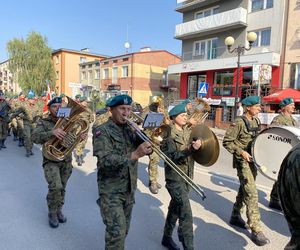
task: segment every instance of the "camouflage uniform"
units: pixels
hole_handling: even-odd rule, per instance
[[[137,186],[137,170],[138,162],[130,159],[131,154],[138,146],[141,142],[135,133],[134,134],[128,125],[117,126],[110,117],[108,121],[94,129],[93,136],[93,155],[97,157],[97,166],[98,170],[97,177],[99,196],[97,203],[99,204],[103,221],[106,226],[105,241],[105,249],[124,249],[125,238],[128,233],[130,224],[132,209],[135,202],[134,194]]]
[[[43,145],[43,166],[45,178],[48,184],[48,189],[47,200],[48,208],[50,213],[58,213],[62,208],[64,204],[67,181],[71,175],[72,171],[72,155],[67,156],[65,160],[61,161],[56,161],[52,159],[47,159],[44,152],[46,152]],[[40,120],[37,125],[32,134],[32,139],[35,143],[39,144],[43,144],[47,142],[53,135],[53,129],[56,123],[56,121],[49,115],[48,117]]]
[[[88,138],[87,136],[86,139],[82,140],[80,143],[79,142],[75,148],[75,152],[74,153],[77,163],[81,166],[83,162],[83,152],[85,148]],[[92,111],[88,108],[85,109],[87,110],[80,114],[80,117],[84,119],[90,123],[92,123],[94,120],[94,116]]]
[[[297,121],[291,116],[287,116],[281,113],[275,117],[274,118],[271,123],[272,126],[286,126],[299,127],[299,125]],[[275,181],[270,195],[270,201],[274,202],[279,203],[278,188],[278,183],[279,182]]]
[[[4,144],[5,141],[7,137],[8,133],[8,128],[9,118],[8,114],[11,108],[7,101],[3,100],[4,101],[0,101],[0,151],[1,149],[6,147]]]
[[[291,240],[285,248],[285,250],[300,250],[300,144],[299,144],[291,150],[285,158],[282,163],[278,178],[278,191],[281,202],[281,205],[291,233]]]
[[[248,124],[243,120],[243,117],[237,117],[234,123],[233,122],[227,130],[223,140],[223,145],[233,156],[233,167],[237,169],[237,173],[240,183],[239,190],[233,207],[232,216],[239,216],[242,212],[244,204],[246,205],[246,213],[248,221],[248,224],[252,232],[261,232],[260,215],[258,205],[258,195],[256,187],[255,181],[257,174],[257,170],[253,162],[246,162],[241,155],[242,151],[245,151],[251,154],[251,144],[260,127],[260,123],[258,119],[254,117],[252,121],[247,120]],[[245,120],[248,119],[244,117]]]
[[[164,237],[172,237],[173,230],[176,224],[176,221],[179,220],[178,235],[180,241],[182,242],[184,249],[189,250],[194,249],[193,242],[193,223],[192,212],[189,199],[189,192],[190,190],[188,184],[165,162],[165,173],[166,187],[171,197],[171,200],[169,204],[167,217],[164,228]],[[190,130],[186,127],[181,131],[177,130],[174,124],[171,124],[171,133],[169,137],[164,139],[161,146],[161,150],[187,175],[192,179],[193,177],[194,165],[194,161],[190,156],[193,151],[187,149],[189,144]]]

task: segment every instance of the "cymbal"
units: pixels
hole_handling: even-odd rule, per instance
[[[209,127],[203,124],[197,124],[192,130],[190,136],[190,142],[197,139],[201,139],[202,143],[200,149],[193,153],[192,156],[195,161],[201,165],[207,167],[212,166],[217,160],[219,156],[220,149],[218,140],[215,134],[211,131]]]

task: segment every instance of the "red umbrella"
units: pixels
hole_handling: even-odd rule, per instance
[[[294,99],[294,102],[300,102],[300,91],[299,91],[295,89],[287,88],[288,89],[279,90],[276,92],[270,95],[263,97],[263,102],[268,103],[279,103],[285,98],[290,97]]]

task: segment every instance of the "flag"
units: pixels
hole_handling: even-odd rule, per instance
[[[43,110],[43,112],[47,112],[48,110],[48,105],[47,107],[48,102],[52,99],[50,85],[50,83],[47,79],[46,81],[47,88],[46,97],[47,97],[46,100]]]

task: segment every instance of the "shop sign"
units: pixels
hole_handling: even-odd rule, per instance
[[[114,85],[108,85],[107,90],[112,91],[117,90],[117,91],[121,90],[121,86],[116,84],[112,84]]]
[[[222,97],[221,101],[226,103],[226,106],[230,106],[231,107],[235,106],[235,98],[233,97]]]
[[[208,103],[210,105],[220,105],[222,100],[220,99],[205,98],[201,98]]]

